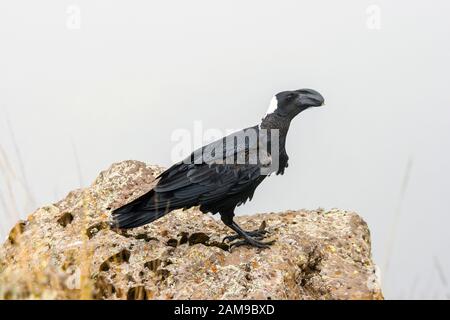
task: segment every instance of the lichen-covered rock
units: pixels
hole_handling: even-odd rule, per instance
[[[264,220],[270,235],[277,242],[269,249],[259,249],[248,247],[237,247],[230,252],[228,245],[222,242],[222,237],[233,232],[209,215],[204,215],[194,208],[184,211],[175,211],[149,225],[124,232],[109,229],[107,222],[111,211],[152,188],[161,168],[134,161],[126,161],[115,165],[100,174],[90,188],[71,192],[63,201],[40,209],[15,226],[0,250],[0,298],[73,299],[367,299],[382,299],[376,268],[371,260],[369,231],[366,224],[357,214],[339,210],[291,211],[280,213],[261,214],[236,218],[244,229],[257,229]]]

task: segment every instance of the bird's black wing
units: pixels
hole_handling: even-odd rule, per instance
[[[207,160],[197,164],[192,162],[196,155],[196,151],[184,161],[174,165],[160,175],[158,184],[148,193],[127,205],[114,211],[113,216],[119,228],[130,228],[142,225],[153,221],[174,209],[187,208],[198,205],[202,210],[214,213],[229,209],[246,201],[251,198],[256,187],[265,177],[261,173],[261,168],[271,162],[266,160],[261,162],[237,164],[229,161],[231,156],[233,160],[246,155],[256,146],[247,144],[244,146],[236,144],[230,152],[230,146],[224,146],[224,155],[210,156]],[[211,144],[202,148],[204,149],[213,144]]]
[[[160,181],[154,189],[154,192],[160,196],[160,200],[156,207],[185,208],[197,205],[201,205],[205,208],[213,208],[216,203],[236,196],[242,194],[242,198],[237,202],[244,202],[253,194],[246,196],[245,190],[261,178],[259,165],[254,165],[246,164],[242,165],[234,164],[203,164],[199,165],[183,164],[179,164],[162,176]],[[156,204],[150,203],[149,209],[154,208]],[[206,210],[214,213],[220,210]]]

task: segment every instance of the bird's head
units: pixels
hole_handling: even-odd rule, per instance
[[[279,93],[273,97],[266,115],[274,113],[280,116],[286,117],[291,119],[301,112],[311,107],[318,107],[324,105],[324,99],[322,95],[318,92],[314,90],[310,89],[299,89],[301,90],[288,91],[284,91]]]

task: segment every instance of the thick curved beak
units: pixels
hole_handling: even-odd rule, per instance
[[[299,95],[301,98],[301,103],[308,106],[315,107],[323,106],[325,103],[323,96],[318,92],[312,89],[302,89],[296,91]]]

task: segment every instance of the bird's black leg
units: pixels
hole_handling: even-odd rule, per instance
[[[265,238],[265,235],[269,232],[266,230],[266,223],[264,220],[261,225],[258,229],[251,231],[245,231],[246,234],[256,240],[260,240]],[[223,240],[223,242],[231,242],[243,237],[238,234],[236,235],[226,236]]]
[[[229,245],[232,247],[244,245],[249,245],[261,248],[266,248],[273,244],[275,241],[266,242],[262,242],[257,240],[264,238],[262,237],[268,232],[261,228],[255,231],[250,232],[246,232],[235,223],[233,219],[234,214],[230,215],[221,215],[222,220],[224,223],[226,225],[236,232],[237,234],[236,236],[226,237],[223,241],[228,240],[232,241],[238,239],[244,239],[241,241],[236,242]]]

